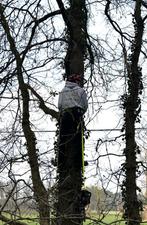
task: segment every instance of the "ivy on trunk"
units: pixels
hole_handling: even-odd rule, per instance
[[[72,135],[62,139],[62,136],[64,136],[64,129],[61,127],[65,127],[68,121],[61,119],[62,120],[59,126],[60,132],[58,166],[58,190],[57,213],[58,223],[61,225],[72,225],[76,224],[79,225],[83,223],[83,215],[80,208],[80,195],[83,182],[82,173],[82,134],[81,130],[82,128],[77,131],[75,129],[77,123],[82,118],[77,118],[75,122],[72,121],[70,132]],[[67,27],[67,37],[68,41],[67,52],[64,63],[65,67],[65,76],[67,77],[71,74],[80,74],[82,78],[81,86],[83,85],[84,71],[84,62],[86,55],[86,38],[87,34],[86,30],[87,20],[87,13],[85,4],[84,0],[80,1],[78,0],[69,1],[70,7],[66,11],[63,4],[61,0],[56,0],[59,6],[65,23]],[[76,164],[76,160],[80,162]]]

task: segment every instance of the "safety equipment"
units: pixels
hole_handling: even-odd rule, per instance
[[[84,162],[84,135],[83,126],[81,130],[82,134],[81,136],[82,140],[81,143],[82,141],[82,175],[84,180],[85,165]]]
[[[67,81],[77,83],[81,83],[82,82],[84,84],[88,83],[87,82],[87,80],[80,75],[78,74],[71,74],[67,79]]]
[[[77,74],[71,74],[67,79],[67,81],[72,82],[81,82],[81,75]]]

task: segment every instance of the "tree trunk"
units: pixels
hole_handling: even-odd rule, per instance
[[[81,125],[78,130],[77,128],[79,124],[80,126],[81,120],[78,116],[73,118],[73,114],[72,116],[68,113],[64,113],[60,123],[60,140],[59,144],[58,167],[58,172],[59,176],[58,185],[58,199],[57,212],[59,219],[58,221],[60,225],[66,224],[64,225],[80,224],[82,223],[83,217],[82,212],[80,206],[80,196],[82,184],[82,138]]]
[[[24,82],[22,73],[21,71],[20,62],[18,59],[17,70],[19,87],[21,92],[23,104],[22,111],[22,126],[26,141],[27,151],[28,149],[29,162],[31,170],[32,179],[35,199],[38,205],[38,209],[40,222],[40,225],[49,225],[50,223],[50,211],[48,199],[48,194],[44,186],[40,176],[38,160],[38,150],[36,146],[36,138],[34,133],[31,128],[30,123],[29,116],[30,118],[29,109],[29,94],[27,88],[27,87]]]
[[[124,217],[128,220],[129,220],[127,224],[130,225],[139,225],[141,219],[140,214],[140,210],[141,206],[137,196],[137,186],[136,182],[137,176],[137,160],[136,162],[137,146],[135,140],[135,123],[134,112],[132,102],[130,105],[130,101],[132,101],[132,98],[129,98],[127,103],[126,110],[126,118],[125,116],[126,122],[126,131],[125,133],[126,141],[125,156],[126,154],[125,172],[126,178],[124,184],[125,188],[125,192],[123,194],[125,198],[125,201],[124,206],[125,212]]]
[[[125,212],[124,217],[128,220],[127,225],[139,225],[141,220],[140,213],[141,207],[141,203],[138,199],[137,194],[138,187],[137,186],[137,174],[138,168],[137,159],[137,153],[139,153],[139,149],[136,143],[135,138],[135,124],[139,119],[139,115],[141,106],[140,95],[142,91],[142,78],[141,69],[138,64],[139,64],[139,58],[141,50],[142,43],[142,39],[144,27],[143,20],[141,17],[141,8],[142,2],[141,0],[137,0],[135,4],[134,17],[134,27],[135,35],[134,39],[132,43],[132,52],[127,60],[128,84],[128,92],[125,98],[124,104],[125,110],[125,131],[126,147],[124,152],[126,157],[126,161],[124,169],[125,169],[125,174],[126,178],[123,185],[124,208]]]
[[[75,73],[80,74],[83,78],[84,74],[84,61],[86,50],[86,35],[87,35],[86,31],[87,27],[86,28],[87,22],[87,13],[85,4],[85,0],[79,1],[75,0],[73,1],[72,1],[70,10],[69,8],[68,17],[71,24],[72,34],[71,32],[72,36],[73,37],[69,36],[69,43],[67,51],[67,54],[65,58],[65,71],[67,76]]]
[[[29,116],[30,118],[29,107],[29,93],[25,84],[22,71],[22,60],[18,51],[15,45],[15,42],[12,36],[10,31],[9,26],[4,15],[4,11],[2,6],[0,3],[0,8],[1,22],[7,36],[8,41],[10,45],[11,50],[14,55],[16,62],[16,67],[18,83],[22,98],[22,127],[25,137],[26,141],[26,145],[28,152],[29,159],[29,163],[31,168],[31,172],[34,191],[35,198],[38,205],[38,209],[40,218],[40,225],[49,225],[50,223],[50,215],[48,199],[48,194],[45,188],[41,179],[39,171],[38,158],[37,152],[38,152],[36,145],[36,140],[34,132],[31,130],[30,121]]]
[[[58,224],[63,225],[79,225],[83,224],[83,214],[80,203],[80,197],[83,179],[82,176],[82,128],[81,124],[83,123],[81,116],[76,116],[76,120],[65,115],[60,117],[60,136],[59,145],[58,168],[58,195],[57,210]],[[61,9],[64,20],[67,25],[68,31],[68,39],[69,43],[67,49],[67,53],[65,59],[65,73],[67,78],[71,74],[80,74],[83,79],[84,75],[84,60],[86,49],[86,25],[87,17],[85,4],[85,0],[71,0],[70,3],[70,7],[68,11],[64,11],[61,1],[57,1]],[[83,86],[83,80],[80,85]]]

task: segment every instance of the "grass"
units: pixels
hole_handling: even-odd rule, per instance
[[[27,216],[24,215],[23,219],[22,220],[19,216],[17,217],[18,216],[13,217],[15,216],[10,216],[10,214],[6,213],[5,213],[1,215],[5,216],[3,217],[10,219],[10,221],[15,221],[15,220],[19,222],[26,223],[28,225],[39,225],[38,221],[37,220],[38,217],[36,212],[34,215],[33,212],[31,215]],[[0,220],[0,225],[3,225],[10,224],[10,222],[4,222]]]
[[[95,215],[96,216],[91,216],[91,219],[85,221],[84,225],[92,225],[97,224],[101,225],[110,224],[112,223],[112,225],[124,225],[126,224],[122,221],[119,220],[122,220],[121,216],[119,216],[115,214],[110,214],[106,215],[102,220],[101,216],[99,217]],[[96,222],[100,221],[99,222],[99,223]],[[100,222],[101,221],[103,222]]]
[[[125,221],[122,221],[122,220],[121,216],[114,213],[109,213],[109,214],[105,216],[102,220],[102,222],[100,222],[100,216],[99,218],[96,214],[92,216],[91,215],[91,219],[87,220],[82,224],[84,225],[98,225],[96,224],[103,225],[108,225],[106,224],[111,225],[109,224],[114,225],[125,225]],[[30,216],[30,220],[26,220],[28,219],[21,221],[27,224],[28,225],[38,225],[40,224],[35,221],[31,221],[31,220],[34,216],[33,214],[31,218]],[[1,221],[0,220],[0,225],[6,225],[6,223]],[[147,225],[147,223],[141,223],[141,225]]]
[[[28,220],[21,220],[21,222],[23,222],[27,224],[28,225],[39,225],[39,223]],[[0,221],[0,225],[4,225],[8,224],[8,223]]]
[[[123,221],[122,217],[119,215],[112,213],[114,214],[109,213],[109,214],[105,216],[105,217],[102,221],[102,222],[97,223],[93,221],[97,221],[96,220],[98,221],[96,222],[101,221],[100,218],[99,218],[95,216],[91,217],[93,219],[89,220],[86,220],[84,224],[85,225],[98,225],[96,224],[103,225],[108,225],[106,224],[111,225],[109,224],[114,225],[125,225],[125,221]],[[147,225],[147,223],[142,222],[141,225]]]

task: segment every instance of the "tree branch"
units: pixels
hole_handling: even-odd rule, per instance
[[[23,62],[27,53],[30,48],[30,46],[31,44],[36,31],[36,29],[40,23],[44,21],[50,17],[61,13],[58,9],[58,11],[52,12],[39,19],[35,21],[32,21],[36,23],[34,25],[32,28],[32,31],[30,37],[30,38],[27,45],[25,50],[23,51],[22,62]],[[31,22],[28,26],[27,24],[28,27],[32,22]]]
[[[61,11],[60,10],[56,10],[56,11],[49,13],[41,18],[36,20],[31,21],[28,25],[25,26],[28,27],[33,23],[38,24],[40,24],[42,22],[43,22],[49,18],[53,16],[61,14]]]
[[[64,21],[66,25],[67,26],[70,33],[70,36],[72,39],[73,35],[72,26],[70,21],[69,20],[67,13],[67,11],[64,7],[64,5],[62,1],[63,0],[56,0],[59,7]]]
[[[43,99],[30,85],[26,84],[26,86],[30,91],[31,89],[31,91],[36,98],[38,99],[40,104],[39,103],[39,108],[43,110],[45,114],[48,114],[57,120],[59,119],[59,112],[56,111],[47,107],[45,104],[44,100]]]
[[[106,15],[108,19],[115,31],[119,33],[121,36],[122,37],[123,37],[130,42],[130,41],[124,34],[119,26],[116,22],[116,21],[113,20],[109,14],[109,11],[111,2],[112,1],[108,0],[107,1],[105,8],[105,15]],[[128,33],[127,35],[132,38]]]

